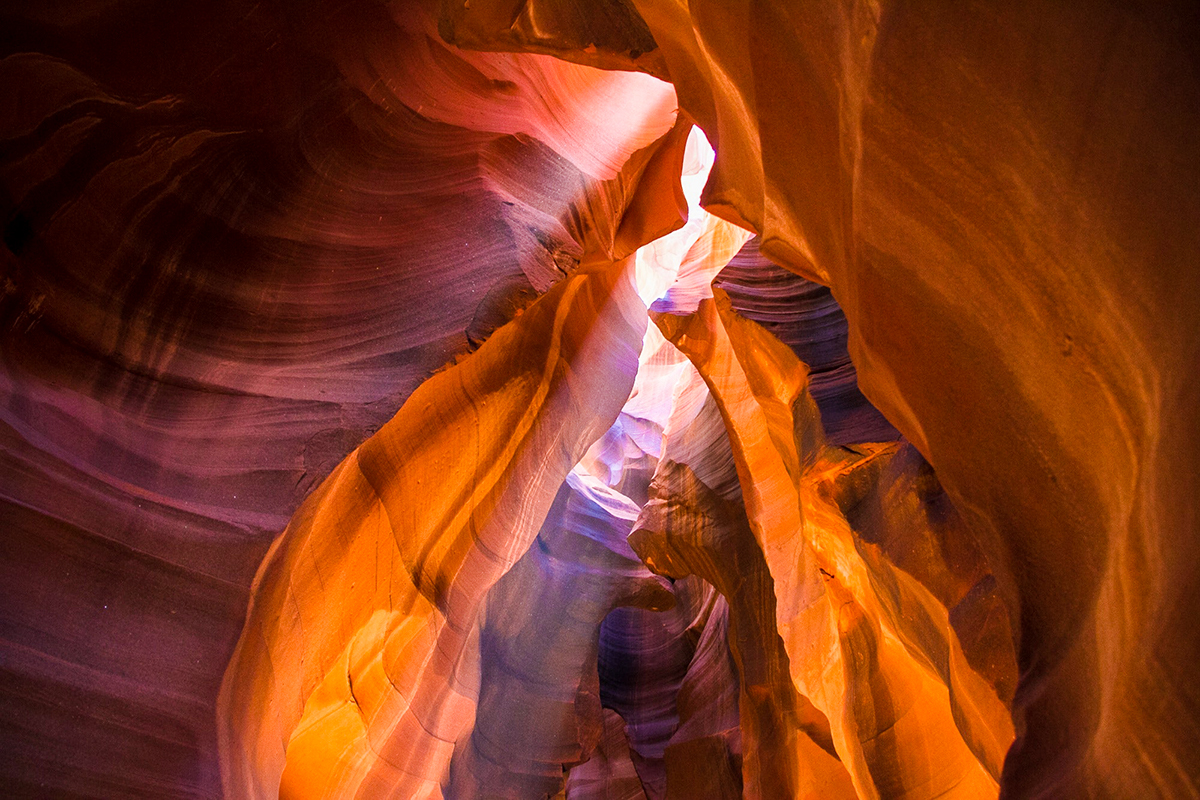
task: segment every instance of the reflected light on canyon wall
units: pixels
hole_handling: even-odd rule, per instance
[[[27,796],[518,798],[1029,798],[1200,797],[1196,542],[1200,272],[1200,68],[1186,9],[918,7],[889,2],[812,5],[548,0],[244,3],[194,10],[113,1],[0,11],[0,179],[5,247],[0,249],[0,743],[0,795]]]

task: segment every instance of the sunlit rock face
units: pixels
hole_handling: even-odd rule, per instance
[[[1199,400],[1191,376],[1200,346],[1194,311],[1200,302],[1196,124],[1200,118],[1193,15],[1174,6],[994,9],[976,3],[920,8],[901,3],[732,6],[634,1],[684,108],[706,130],[719,155],[705,194],[707,208],[758,231],[768,258],[830,287],[849,320],[850,346],[863,391],[930,462],[979,537],[1014,620],[1021,676],[1014,699],[1015,745],[1006,758],[1002,783],[1008,796],[1192,796],[1200,779],[1200,697],[1192,686],[1198,635],[1188,621],[1198,602],[1194,504]],[[531,4],[548,10],[571,4],[551,1]]]
[[[2,12],[8,43],[0,67],[0,178],[5,247],[0,249],[0,499],[6,530],[0,567],[0,785],[13,796],[525,798],[1186,797],[1200,793],[1200,705],[1195,690],[1197,394],[1189,375],[1200,354],[1196,127],[1200,92],[1188,21],[1172,11],[917,8],[895,3],[823,5],[473,0],[466,3],[237,3],[213,10],[64,4]]]
[[[1007,612],[969,528],[935,509],[939,489],[909,445],[829,445],[803,362],[771,332],[740,316],[713,281],[750,235],[695,205],[714,155],[697,128],[681,144],[679,185],[688,204],[686,223],[621,259],[591,258],[466,359],[421,385],[392,420],[348,457],[296,515],[259,570],[245,629],[225,675],[218,710],[224,788],[239,797],[543,797],[615,783],[626,758],[645,797],[995,797],[1005,750],[1014,738],[1009,709],[1015,669]],[[628,750],[586,766],[620,722]],[[861,510],[862,531],[852,529],[845,513]]]
[[[428,375],[468,351],[578,264],[587,240],[607,247],[638,176],[675,120],[671,87],[643,75],[568,68],[549,58],[458,55],[439,42],[432,19],[415,8],[235,4],[220,12],[117,5],[5,11],[6,53],[0,64],[4,242],[0,281],[3,537],[0,584],[3,642],[3,793],[216,796],[221,793],[214,718],[221,677],[244,620],[250,583],[268,547],[303,501],[351,449],[381,426]]]

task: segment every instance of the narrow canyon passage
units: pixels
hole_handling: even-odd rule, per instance
[[[12,797],[707,798],[1200,798],[1200,560],[1194,503],[1200,492],[1200,192],[1200,78],[1194,10],[1184,4],[1082,6],[630,0],[235,0],[195,7],[156,0],[68,0],[0,9],[0,796]]]
[[[685,201],[681,226],[616,261],[595,258],[497,332],[472,355],[419,387],[393,420],[351,455],[305,505],[267,557],[254,590],[250,618],[225,678],[219,710],[225,789],[239,796],[324,797],[996,797],[1003,755],[1014,735],[1008,707],[1016,670],[1008,615],[970,531],[946,505],[933,512],[936,480],[910,445],[895,442],[828,445],[804,363],[772,333],[737,314],[726,292],[711,284],[752,235],[699,206],[715,155],[699,128],[677,123],[678,134],[658,155],[681,171],[666,187],[646,182],[658,207],[676,181]],[[603,741],[625,745],[592,762]]]

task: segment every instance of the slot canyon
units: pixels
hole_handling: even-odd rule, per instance
[[[876,0],[219,0],[48,0],[0,10],[0,797],[579,800],[1200,798],[1200,175],[1200,9],[1193,3],[1001,3]]]

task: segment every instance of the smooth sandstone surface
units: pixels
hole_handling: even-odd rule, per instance
[[[1199,86],[1194,45],[1195,13],[1182,5],[996,8],[981,4],[911,6],[898,3],[791,5],[646,2],[633,3],[656,41],[683,108],[705,129],[719,154],[706,195],[707,207],[757,230],[771,259],[831,286],[850,323],[851,350],[864,392],[934,465],[956,503],[980,530],[1003,592],[1019,613],[1020,686],[1016,696],[1017,743],[1006,762],[1004,785],[1011,796],[1194,796],[1200,770],[1194,666],[1198,640],[1185,622],[1197,601],[1194,495],[1199,398],[1189,376],[1198,354],[1197,199]]]
[[[616,218],[657,146],[639,152],[675,124],[671,88],[644,77],[593,72],[570,82],[572,95],[627,96],[646,122],[591,120],[583,137],[595,178],[531,134],[566,112],[543,81],[526,93],[537,109],[501,130],[482,115],[464,128],[419,113],[388,93],[368,98],[360,88],[411,83],[411,50],[379,49],[390,40],[420,37],[434,66],[423,77],[453,107],[466,107],[491,93],[511,100],[515,88],[437,42],[430,16],[417,8],[297,6],[239,4],[207,10],[99,5],[4,9],[2,78],[4,245],[0,248],[3,544],[0,611],[4,651],[1,710],[4,789],[20,795],[220,796],[215,710],[221,679],[245,617],[250,585],[266,550],[301,503],[350,451],[383,425],[431,373],[472,349],[580,262],[586,243],[614,237]]]
[[[1200,82],[1193,11],[1181,5],[1066,7],[875,3],[729,3],[710,0],[228,3],[204,9],[116,0],[0,10],[0,222],[0,793],[13,796],[527,798],[1200,797],[1196,523],[1200,274]]]

